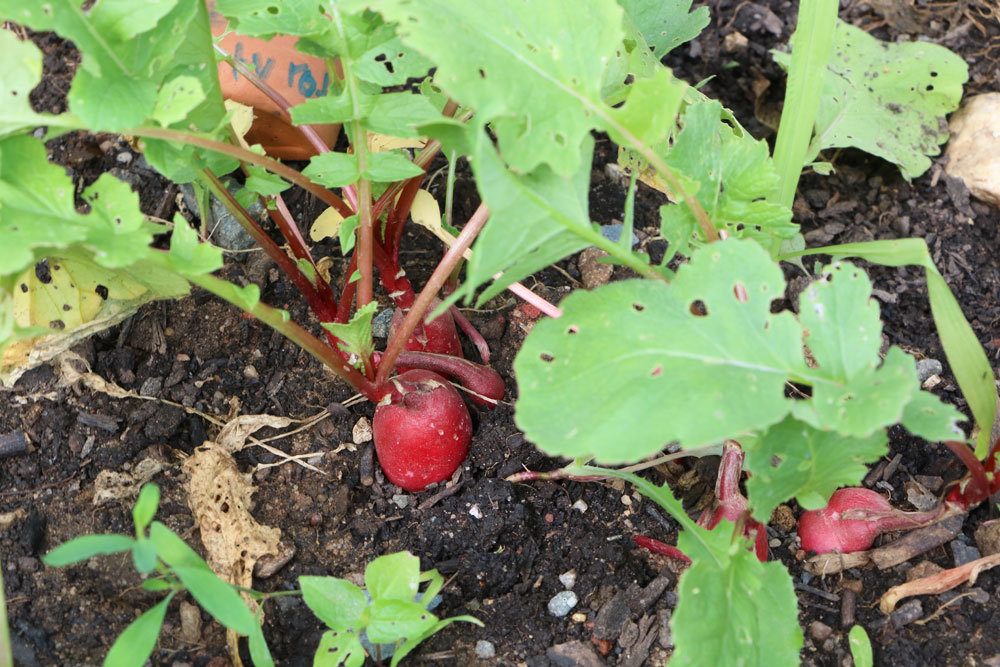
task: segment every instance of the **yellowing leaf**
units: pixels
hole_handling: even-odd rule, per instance
[[[384,152],[396,149],[422,149],[426,143],[426,139],[401,138],[387,135],[369,132],[368,135],[368,146],[370,151],[375,152]]]
[[[439,205],[434,197],[426,190],[422,189],[417,191],[412,204],[410,212],[413,222],[423,227],[436,234],[442,229],[442,217]]]
[[[314,222],[310,230],[310,237],[314,242],[318,242],[328,238],[334,238],[338,237],[340,227],[344,218],[335,208],[329,207],[318,216]]]
[[[244,105],[229,99],[225,99],[224,104],[229,116],[229,121],[241,146],[248,150],[251,148],[244,138],[251,128],[254,117],[253,108],[247,105]]]

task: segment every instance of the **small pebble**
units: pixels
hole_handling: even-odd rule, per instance
[[[832,628],[819,620],[811,622],[810,627],[810,634],[812,638],[818,642],[823,642],[831,636],[832,632]]]
[[[571,590],[575,586],[577,575],[575,568],[561,574],[560,574],[558,578],[560,582],[567,590]]]
[[[912,600],[897,608],[890,616],[890,621],[897,627],[902,627],[911,623],[917,620],[923,616],[922,604],[920,600]]]
[[[475,503],[469,510],[469,515],[476,519],[483,519],[483,514],[479,505]]]
[[[354,426],[352,430],[352,439],[355,445],[359,445],[372,440],[372,433],[370,421],[365,417],[361,417]]]
[[[119,164],[126,165],[130,164],[133,159],[133,155],[128,152],[123,152],[116,155],[116,160]]]
[[[372,321],[372,335],[377,338],[387,338],[394,309],[390,308],[386,308],[375,315]]]
[[[981,554],[988,556],[993,554],[1000,553],[1000,520],[992,520],[981,523],[975,532],[975,539]]]
[[[549,613],[557,617],[566,617],[572,609],[578,604],[578,596],[573,591],[561,591],[551,598],[547,605]]]
[[[587,619],[587,614],[580,612],[576,612],[571,616],[571,620],[575,623],[584,623]]]
[[[247,365],[244,369],[243,373],[244,377],[250,380],[255,380],[259,379],[259,373],[253,365]]]
[[[496,650],[494,645],[492,642],[485,640],[477,640],[475,647],[475,653],[478,658],[484,660],[494,658],[496,654]]]
[[[980,551],[974,546],[965,543],[960,540],[953,540],[950,544],[953,556],[955,566],[958,567],[981,558]]]
[[[409,506],[410,500],[410,496],[401,494],[396,494],[392,496],[392,500],[400,509],[404,509]]]
[[[768,543],[770,548],[776,548],[781,546],[781,540],[778,538],[771,538]]]
[[[943,366],[941,362],[932,358],[928,358],[917,361],[917,369],[919,381],[922,383],[934,375],[940,375],[943,371]]]
[[[573,503],[572,508],[580,512],[581,513],[585,513],[589,508],[588,504],[584,500],[580,499]]]

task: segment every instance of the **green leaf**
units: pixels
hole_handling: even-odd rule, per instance
[[[346,256],[354,247],[356,239],[355,232],[360,223],[360,217],[356,214],[343,219],[340,224],[338,231],[338,238],[342,254]]]
[[[126,41],[155,28],[158,22],[170,12],[179,0],[148,0],[142,3],[136,3],[131,0],[102,0],[98,17],[95,17],[95,22],[103,34],[112,36],[117,40]]]
[[[797,619],[797,602],[790,575],[781,562],[760,563],[744,539],[732,539],[732,524],[725,521],[710,532],[698,527],[686,529],[679,534],[678,547],[687,554],[699,549],[707,549],[711,558],[693,558],[693,563],[681,576],[678,589],[678,605],[671,622],[676,648],[670,660],[672,667],[711,665],[738,665],[768,667],[798,665],[803,638]]]
[[[103,665],[107,667],[132,667],[145,664],[153,652],[170,602],[174,596],[171,594],[141,615],[127,627],[118,637],[106,656]]]
[[[420,566],[419,559],[411,553],[404,551],[378,557],[367,565],[365,572],[365,581],[366,587],[373,600],[391,600],[414,601],[418,590],[420,577]],[[376,644],[380,642],[372,638]]]
[[[193,76],[183,75],[172,79],[163,85],[158,94],[156,104],[151,117],[165,128],[186,119],[192,110],[201,104],[206,97],[200,81]]]
[[[229,20],[231,28],[244,35],[268,39],[276,35],[307,35],[325,32],[330,20],[324,14],[325,8],[323,4],[307,0],[217,0],[215,9]]]
[[[135,542],[131,537],[117,534],[101,534],[97,535],[86,535],[78,537],[60,545],[42,557],[43,563],[51,567],[62,567],[80,562],[101,555],[109,555],[127,551],[132,548]]]
[[[142,536],[152,520],[158,508],[160,497],[160,490],[157,484],[152,483],[148,483],[143,485],[132,511],[134,525],[137,536]]]
[[[917,265],[925,269],[932,315],[950,366],[975,418],[979,431],[975,452],[980,459],[985,458],[992,443],[990,437],[996,416],[998,399],[993,370],[984,350],[948,286],[934,265],[925,242],[921,239],[903,239],[844,244],[798,251],[784,255],[783,260],[818,254],[859,257],[885,266]]]
[[[247,636],[248,643],[248,647],[254,667],[274,667],[274,661],[264,635],[259,621],[254,624],[254,630]]]
[[[222,267],[223,263],[221,250],[209,243],[199,241],[197,233],[179,213],[175,215],[173,232],[171,236],[169,259],[170,264],[175,270],[184,275],[201,275],[212,272]]]
[[[688,84],[674,78],[670,71],[662,67],[655,69],[652,76],[638,79],[631,85],[629,95],[623,105],[610,111],[613,118],[639,140],[648,145],[661,144],[675,125],[675,120]],[[611,136],[617,143],[627,145],[629,142],[612,129]]]
[[[816,123],[815,135],[807,162],[826,148],[855,147],[895,163],[907,179],[916,178],[931,166],[930,156],[937,155],[948,136],[947,128],[941,124],[945,116],[956,109],[961,99],[963,84],[968,80],[968,68],[964,60],[944,47],[922,41],[895,43],[882,42],[862,30],[838,20],[834,41],[834,56],[830,61]],[[785,67],[789,61],[788,55],[775,53],[775,59]]]
[[[621,43],[623,11],[613,0],[583,0],[573,3],[510,3],[505,0],[486,0],[474,3],[433,0],[418,2],[391,0],[378,3],[377,8],[387,20],[398,23],[397,32],[402,41],[428,57],[436,66],[435,83],[459,103],[476,111],[477,122],[492,124],[504,160],[516,171],[526,174],[545,163],[557,174],[565,176],[578,172],[583,158],[581,149],[590,132],[607,113],[600,95],[603,73]]]
[[[395,649],[390,663],[390,667],[395,667],[421,643],[441,630],[455,622],[466,622],[471,623],[480,627],[484,627],[483,623],[474,617],[467,615],[463,615],[440,620],[419,634],[409,637]]]
[[[349,323],[321,323],[321,326],[339,339],[338,346],[340,350],[351,355],[356,355],[361,359],[368,359],[374,351],[374,345],[372,337],[372,320],[378,308],[377,302],[372,301],[356,311]]]
[[[855,667],[873,667],[874,663],[872,647],[869,637],[863,627],[859,625],[854,625],[850,630],[848,634],[849,644]]]
[[[348,91],[344,91],[341,95],[330,95],[310,99],[291,108],[290,112],[294,124],[298,125],[307,124],[328,124],[345,123],[365,118],[371,112],[380,96],[364,95],[352,97]]]
[[[769,426],[784,418],[792,404],[785,396],[785,384],[791,374],[808,373],[801,352],[802,329],[790,313],[771,314],[771,300],[783,298],[785,283],[780,270],[757,243],[729,240],[699,249],[679,271],[670,286],[658,281],[625,281],[606,285],[592,291],[571,293],[560,305],[563,317],[537,322],[513,364],[521,393],[515,420],[528,438],[548,454],[572,457],[592,455],[605,462],[636,461],[676,440],[684,446],[697,446]],[[734,291],[741,284],[750,298],[742,303]],[[708,315],[695,315],[690,308],[700,301]]]
[[[154,234],[163,232],[162,228],[147,222],[140,208],[138,195],[125,183],[104,172],[93,185],[84,190],[83,198],[91,206],[91,214],[83,219],[87,225],[86,245],[92,251],[94,261],[105,267],[115,269],[135,264],[149,254]]]
[[[304,601],[318,618],[334,631],[359,630],[362,626],[362,616],[368,605],[368,600],[361,588],[345,580],[331,577],[307,576],[299,576],[299,583]]]
[[[426,96],[404,92],[383,94],[375,98],[375,103],[366,121],[367,128],[374,132],[400,137],[417,137],[421,135],[416,128],[421,125],[433,122],[442,117]]]
[[[794,497],[805,510],[824,507],[830,495],[839,487],[856,485],[867,472],[867,465],[884,455],[887,450],[887,438],[884,430],[879,430],[869,436],[862,438],[842,435],[831,431],[821,431],[790,417],[766,430],[759,438],[743,440],[746,457],[745,468],[751,475],[746,485],[755,518],[766,523],[777,505]]]
[[[485,131],[478,135],[472,159],[472,165],[480,195],[490,209],[490,219],[481,232],[473,248],[473,256],[468,262],[466,282],[461,286],[461,293],[470,298],[479,287],[500,272],[505,274],[479,295],[478,302],[483,303],[498,294],[510,284],[586,247],[590,236],[597,235],[592,230],[588,205],[593,140],[585,139],[584,160],[578,172],[567,178],[557,174],[547,166],[540,166],[530,174],[518,175],[504,165]]]
[[[0,98],[3,102],[0,106],[0,137],[47,122],[51,117],[35,113],[31,106],[29,96],[41,79],[42,71],[42,53],[29,41],[20,41],[13,32],[4,29],[0,31],[0,53],[4,53],[4,65],[0,73]]]
[[[382,644],[393,643],[402,639],[421,635],[438,622],[438,618],[418,603],[399,599],[375,598],[369,610],[369,621],[366,627],[367,638],[374,644]]]
[[[952,405],[944,403],[937,396],[925,391],[918,391],[914,397],[906,406],[901,423],[909,432],[928,441],[965,440],[964,433],[957,423],[966,421],[966,417]]]
[[[354,73],[358,78],[382,87],[392,87],[404,84],[410,79],[424,78],[433,64],[417,52],[407,46],[399,39],[395,37],[373,47],[362,55],[355,64]]]
[[[245,186],[246,190],[265,197],[277,195],[283,192],[291,187],[291,185],[278,176],[260,167],[250,165],[247,168],[248,176],[245,182]]]
[[[791,238],[798,232],[798,226],[792,222],[789,208],[766,201],[779,182],[766,142],[761,142],[723,122],[723,106],[714,100],[690,104],[683,115],[683,127],[665,157],[667,164],[683,178],[688,192],[696,197],[716,227],[737,238],[753,238],[769,248],[775,239]],[[662,232],[671,242],[671,248],[682,246],[693,232],[701,233],[690,207],[681,201],[661,208]]]
[[[422,174],[423,170],[409,159],[402,151],[396,150],[386,152],[372,153],[368,154],[368,161],[364,176],[373,181],[387,183],[405,180]]]
[[[347,667],[362,667],[365,661],[366,654],[357,633],[339,632],[331,630],[323,633],[314,658],[313,667],[339,667],[343,665]]]
[[[918,388],[915,361],[898,348],[891,348],[880,368],[881,324],[877,305],[871,297],[871,284],[865,272],[847,262],[835,262],[824,268],[820,279],[813,282],[801,294],[799,302],[799,320],[810,335],[806,341],[817,363],[816,373],[832,381],[814,386],[812,402],[796,404],[795,415],[819,428],[859,437],[866,437],[881,428],[898,422],[903,417],[903,410]]]
[[[330,152],[314,156],[302,173],[313,181],[328,187],[340,187],[354,183],[360,178],[357,155],[334,152]]]
[[[141,585],[142,589],[148,592],[166,592],[174,589],[173,583],[163,578],[151,578],[143,581]]]
[[[708,24],[710,20],[708,6],[699,7],[691,13],[692,0],[618,0],[641,33],[646,42],[652,49],[654,57],[659,60],[674,48],[695,38]]]
[[[238,592],[229,584],[225,582],[210,570],[197,567],[173,566],[172,569],[200,606],[222,625],[235,631],[242,635],[251,635],[259,625]]]
[[[155,569],[157,562],[157,556],[155,547],[146,537],[141,537],[137,539],[131,551],[132,560],[137,571],[141,574],[150,574]]]

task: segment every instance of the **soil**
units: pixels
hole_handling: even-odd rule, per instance
[[[283,338],[202,292],[182,301],[149,305],[124,324],[94,337],[76,349],[99,374],[125,388],[188,407],[188,411],[159,401],[119,400],[79,387],[62,387],[56,370],[44,366],[24,376],[0,407],[0,434],[23,431],[31,445],[25,453],[0,461],[0,518],[0,546],[17,665],[97,665],[122,629],[158,598],[142,591],[126,557],[107,557],[62,570],[44,568],[39,559],[47,550],[82,533],[131,532],[128,501],[94,506],[94,479],[101,470],[128,472],[148,456],[163,463],[160,519],[200,550],[197,528],[186,501],[180,461],[218,430],[203,417],[262,413],[305,418],[327,409],[328,417],[315,427],[271,444],[291,454],[319,453],[312,459],[323,475],[289,463],[254,472],[256,520],[280,528],[295,557],[273,576],[254,580],[259,591],[287,590],[305,573],[355,577],[377,555],[407,548],[448,578],[439,615],[474,614],[486,626],[453,625],[420,646],[411,661],[477,665],[476,642],[491,641],[497,654],[482,665],[661,665],[668,657],[677,576],[671,564],[634,547],[630,536],[644,533],[670,543],[677,528],[632,489],[609,483],[548,482],[514,485],[503,480],[516,471],[558,467],[526,442],[513,423],[511,405],[480,413],[471,455],[453,486],[416,495],[401,494],[376,472],[370,486],[361,482],[369,445],[352,444],[352,426],[372,413],[371,405],[341,406],[352,392]],[[924,238],[995,365],[1000,357],[1000,211],[974,200],[937,165],[910,184],[891,165],[852,150],[835,155],[836,175],[804,177],[794,210],[811,245],[915,236]],[[792,522],[775,521],[769,526],[773,557],[788,565],[798,587],[805,664],[840,665],[850,660],[842,611],[848,581],[862,582],[853,614],[872,638],[879,665],[979,665],[1000,661],[1000,573],[981,574],[973,595],[924,597],[887,621],[876,604],[885,589],[904,580],[913,562],[882,572],[867,569],[816,579],[804,572]],[[783,77],[767,52],[788,39],[794,20],[794,3],[711,2],[712,23],[697,40],[669,55],[669,65],[690,82],[712,77],[703,90],[732,109],[756,137],[769,137],[773,100],[780,100]],[[886,39],[918,35],[957,50],[972,66],[967,95],[996,89],[1000,79],[1000,21],[983,13],[989,3],[937,3],[911,15],[898,10],[907,3],[850,3],[842,16]],[[935,392],[964,408],[930,319],[921,270],[870,267],[890,342],[945,365]],[[109,169],[141,191],[145,212],[168,219],[175,212],[175,191],[162,181],[121,137],[68,135],[49,145],[55,158],[85,185]],[[905,506],[904,485],[916,476],[953,481],[962,471],[947,451],[892,429],[890,453],[865,480]],[[281,665],[309,665],[322,629],[297,597],[268,602],[265,633]],[[223,632],[206,617],[198,642],[185,641],[175,600],[152,662],[164,665],[228,665]],[[485,334],[512,395],[511,362],[526,331],[509,297],[498,297],[488,310],[467,313]],[[40,109],[60,112],[77,56],[71,46],[49,35],[34,35],[46,54],[47,79],[31,98]],[[259,253],[235,254],[227,277],[260,283],[266,301],[306,316],[294,291]],[[594,220],[604,223],[619,218],[624,199],[622,182],[602,167],[615,156],[610,143],[600,141],[591,196]],[[704,459],[675,470],[684,500],[692,509],[708,501],[717,460]],[[573,257],[528,285],[556,301],[580,281],[579,261]],[[924,558],[947,568],[981,523],[997,514],[991,503],[972,512],[956,543],[931,551]],[[426,235],[411,232],[404,262],[419,285],[440,251]],[[644,245],[654,256],[664,248],[655,238],[659,195],[642,190],[636,211]],[[549,614],[546,603],[564,587],[558,576],[573,571],[579,603],[564,619]],[[278,458],[253,446],[236,457],[245,472]],[[474,185],[466,178],[459,180],[458,215],[469,214],[476,203]],[[319,212],[314,203],[300,196],[290,203],[299,219],[310,220]],[[871,8],[886,4],[897,8],[885,18]],[[761,81],[771,82],[765,98],[757,99]],[[804,278],[790,270],[793,290]]]

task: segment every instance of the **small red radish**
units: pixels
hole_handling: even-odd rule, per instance
[[[405,350],[443,354],[458,357],[464,357],[460,339],[454,319],[450,311],[446,311],[431,321],[425,321],[420,324],[406,343]],[[408,311],[398,308],[394,311],[390,326],[389,339],[393,338],[404,320]],[[436,299],[432,303],[429,312],[433,312],[440,304],[440,300]],[[405,367],[397,366],[398,370],[405,370]]]
[[[376,407],[373,422],[373,437],[379,463],[389,481],[405,490],[413,492],[420,491],[431,484],[449,479],[467,455],[472,433],[472,424],[468,411],[457,390],[444,378],[433,372],[422,370],[410,370],[390,380],[392,388]]]
[[[850,553],[869,549],[878,535],[887,532],[918,527],[940,517],[945,506],[925,512],[904,512],[896,509],[880,494],[869,489],[850,487],[837,490],[831,497],[826,508],[804,512],[799,520],[798,532],[803,550],[816,553]]]

